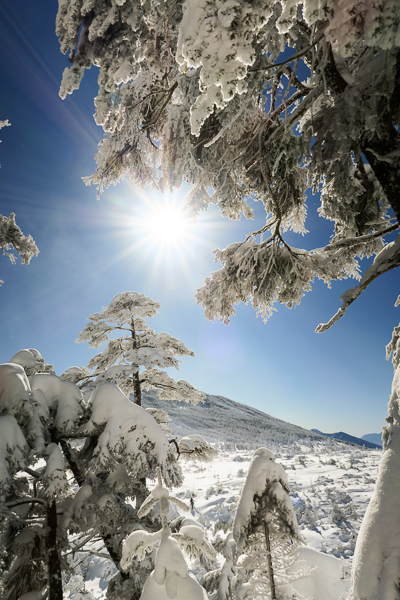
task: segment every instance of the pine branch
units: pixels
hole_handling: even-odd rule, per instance
[[[373,263],[363,276],[359,285],[345,292],[341,298],[343,302],[342,306],[332,318],[325,324],[319,324],[315,331],[319,333],[325,332],[343,317],[346,313],[349,307],[373,281],[383,274],[391,270],[400,266],[400,235],[395,241],[387,245],[376,257]],[[394,252],[389,252],[392,248]]]

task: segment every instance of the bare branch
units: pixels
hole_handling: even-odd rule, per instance
[[[371,234],[368,234],[363,236],[347,238],[340,240],[329,245],[329,244],[322,249],[329,252],[329,251],[338,247],[347,246],[357,245],[359,243],[363,243],[373,239],[379,238],[389,234],[399,229],[400,225],[398,222],[384,230],[375,232]]]
[[[34,498],[26,497],[27,498],[23,498],[16,500],[3,503],[5,507],[9,508],[20,505],[30,503],[38,503],[47,506],[47,502],[43,499],[35,497]]]

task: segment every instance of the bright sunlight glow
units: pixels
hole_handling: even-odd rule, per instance
[[[163,205],[157,204],[151,207],[142,224],[143,229],[150,241],[160,246],[169,247],[173,246],[177,247],[186,241],[193,222],[193,217],[182,207],[172,202],[169,202]]]

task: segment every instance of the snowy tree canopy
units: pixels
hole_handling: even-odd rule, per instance
[[[95,313],[89,317],[89,322],[79,336],[77,342],[88,342],[90,346],[96,348],[108,341],[106,348],[90,360],[88,369],[94,369],[93,375],[96,379],[96,383],[107,381],[117,382],[122,391],[128,394],[133,391],[135,403],[141,404],[141,390],[156,389],[160,398],[181,400],[195,404],[204,399],[205,395],[183,380],[176,381],[162,369],[170,367],[179,368],[179,356],[195,356],[184,343],[164,332],[158,334],[146,324],[146,318],[156,316],[161,304],[137,292],[124,292],[115,296],[107,307],[100,313]],[[73,381],[88,378],[87,371],[74,367],[63,374],[63,378]],[[113,333],[122,331],[123,335],[111,337]]]
[[[16,353],[9,363],[0,365],[0,498],[2,507],[0,513],[0,579],[5,582],[7,600],[17,600],[25,593],[45,594],[51,600],[63,600],[63,574],[70,569],[66,562],[71,555],[73,564],[75,552],[95,553],[101,543],[115,566],[115,574],[109,588],[109,599],[138,600],[145,580],[154,566],[151,557],[142,564],[137,562],[124,572],[120,564],[123,538],[134,530],[144,530],[149,533],[159,530],[158,516],[139,515],[138,508],[147,495],[146,478],[155,478],[157,473],[169,487],[182,485],[182,471],[177,461],[178,454],[152,415],[145,409],[131,402],[114,383],[106,381],[82,390],[68,378],[62,379],[53,373],[44,373],[45,361],[36,349],[25,349]],[[186,509],[186,505],[176,498],[175,503]],[[190,535],[182,543],[191,543]],[[168,495],[168,490],[163,487],[163,494]]]
[[[21,230],[16,223],[15,218],[15,214],[11,213],[9,217],[0,215],[0,245],[3,255],[7,256],[12,263],[16,263],[16,258],[12,251],[16,251],[21,258],[22,264],[29,264],[31,258],[38,255],[39,251],[31,235],[24,236]],[[11,124],[7,120],[0,121],[0,129]],[[3,282],[0,279],[0,286]]]
[[[326,282],[347,277],[360,278],[358,259],[380,253],[384,247],[383,236],[397,229],[400,215],[400,12],[397,0],[259,0],[158,2],[134,3],[121,0],[60,0],[56,26],[62,52],[68,53],[71,66],[64,71],[60,92],[61,98],[78,88],[86,68],[99,67],[95,120],[106,132],[97,155],[97,171],[85,181],[96,184],[101,191],[127,174],[135,184],[168,191],[186,182],[194,187],[186,200],[197,211],[215,202],[227,218],[254,217],[250,200],[263,203],[266,221],[243,241],[215,252],[223,267],[211,275],[196,295],[208,318],[228,322],[237,303],[250,301],[265,320],[270,316],[277,301],[290,307],[299,303],[316,276]],[[284,237],[286,230],[306,234],[307,190],[320,193],[319,215],[333,222],[334,233],[323,248],[307,251],[289,246]],[[400,251],[397,243],[388,254],[380,254],[379,266],[343,299],[343,308],[327,325],[334,323],[369,283],[382,273],[400,265]]]

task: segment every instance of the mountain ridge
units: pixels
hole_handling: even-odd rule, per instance
[[[156,408],[166,411],[170,419],[169,425],[173,436],[180,437],[192,434],[198,434],[211,443],[218,444],[222,443],[226,448],[247,449],[255,449],[266,445],[273,451],[279,451],[282,447],[298,445],[298,453],[306,451],[306,447],[322,444],[326,445],[328,438],[334,446],[348,440],[337,440],[276,418],[260,410],[241,403],[236,402],[225,397],[207,394],[204,402],[194,406],[181,402],[173,402],[159,399],[155,391],[143,393],[143,407],[148,408]]]
[[[370,442],[374,443],[382,447],[382,434],[380,433],[370,433],[372,434],[367,434],[362,436],[361,438],[362,440],[366,440]]]
[[[344,432],[338,432],[330,434],[331,433],[324,433],[316,429],[312,429],[313,432],[331,438],[345,442],[352,443],[361,446],[373,449],[380,449],[383,447],[375,443],[369,441],[364,438],[359,438],[351,435]]]

